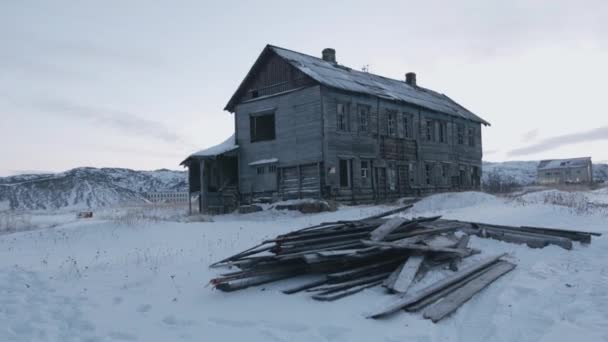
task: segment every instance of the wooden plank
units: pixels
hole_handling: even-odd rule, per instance
[[[364,284],[341,291],[329,294],[321,295],[323,294],[312,296],[313,299],[323,301],[331,301],[343,298],[362,291],[369,288],[382,284],[382,280],[381,280],[367,284]]]
[[[407,262],[407,260],[401,264],[398,268],[393,271],[387,279],[383,282],[383,286],[389,289],[393,287],[395,282],[397,279],[403,268]]]
[[[468,244],[470,240],[470,235],[466,234],[461,237],[456,246],[456,248],[458,248],[462,249],[467,248]],[[459,262],[462,260],[462,257],[457,257],[457,258],[450,262],[449,268],[453,271],[457,271]]]
[[[328,277],[332,283],[333,282],[348,280],[359,276],[368,274],[371,272],[376,272],[384,270],[391,270],[392,265],[394,265],[405,259],[405,256],[401,256],[399,257],[394,257],[390,259],[383,261],[352,269],[344,271],[328,274]]]
[[[501,261],[492,266],[484,273],[448,295],[440,301],[426,309],[423,314],[424,318],[430,319],[434,322],[437,322],[458,309],[463,304],[483,289],[503,275],[509,272],[515,268],[515,264],[510,263],[505,261]]]
[[[289,288],[282,291],[285,294],[292,294],[296,293],[315,287],[322,285],[327,283],[328,279],[324,276],[319,279],[317,279]]]
[[[478,236],[483,237],[489,237],[497,240],[521,244],[525,244],[532,248],[543,248],[551,244],[556,245],[568,250],[572,249],[572,240],[566,238],[551,236],[545,236],[537,234],[518,232],[503,230],[495,228],[485,227],[478,232]]]
[[[437,282],[415,292],[401,295],[391,303],[382,309],[369,315],[368,318],[379,318],[393,313],[409,305],[419,301],[463,279],[472,274],[489,266],[507,254],[500,254],[482,260],[475,264],[465,268]]]
[[[370,246],[374,246],[389,247],[395,249],[411,250],[415,251],[430,252],[437,252],[454,253],[458,255],[466,255],[470,252],[465,249],[461,249],[441,247],[434,247],[417,244],[387,242],[370,241],[368,240],[362,240],[363,245]]]
[[[370,240],[375,241],[381,241],[388,235],[409,220],[401,217],[396,217],[389,220],[374,230],[370,234]]]
[[[340,283],[327,285],[309,289],[308,292],[322,292],[319,294],[327,294],[339,291],[360,285],[378,281],[386,279],[390,274],[389,272],[386,272],[378,274],[372,275],[356,279]]]
[[[398,213],[402,212],[409,209],[413,207],[413,205],[408,205],[401,207],[391,210],[374,215],[361,219],[361,221],[378,219]]]
[[[388,288],[393,291],[399,293],[406,293],[409,288],[413,282],[417,272],[420,266],[424,260],[424,256],[414,255],[409,257],[400,273],[392,287]]]

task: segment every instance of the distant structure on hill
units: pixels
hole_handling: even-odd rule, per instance
[[[151,202],[156,203],[187,203],[189,198],[188,192],[165,191],[163,192],[150,192],[146,193],[145,197]]]
[[[542,185],[557,184],[589,184],[593,183],[593,169],[591,157],[585,157],[581,158],[566,159],[552,160],[541,160],[537,168],[537,182]]]

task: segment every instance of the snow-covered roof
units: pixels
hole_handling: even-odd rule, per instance
[[[405,102],[454,116],[488,125],[489,123],[471,112],[445,95],[425,88],[408,84],[404,81],[392,79],[366,72],[359,71],[312,56],[279,47],[268,45],[267,47],[290,64],[318,82],[326,86],[347,91],[368,94],[390,100]],[[227,106],[228,110],[233,100]]]
[[[263,159],[252,162],[247,165],[251,166],[254,166],[266,164],[276,163],[278,162],[278,158],[271,158],[267,159]]]
[[[585,167],[591,163],[591,157],[584,157],[580,158],[564,159],[546,160],[541,160],[538,166],[538,170],[546,170],[555,169],[572,168]]]
[[[239,146],[235,144],[235,135],[234,132],[231,136],[221,143],[217,145],[207,148],[191,154],[182,163],[183,165],[186,160],[192,158],[199,158],[212,157],[216,156],[238,149]]]

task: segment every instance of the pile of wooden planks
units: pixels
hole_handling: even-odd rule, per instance
[[[423,316],[436,322],[447,316],[474,295],[503,275],[514,269],[516,265],[503,259],[505,255],[488,257],[462,268],[460,264],[463,259],[481,252],[469,247],[470,235],[523,244],[536,248],[554,245],[571,250],[574,241],[590,244],[592,236],[601,235],[596,233],[533,227],[515,227],[442,219],[438,216],[407,219],[402,217],[384,218],[410,209],[410,205],[359,220],[330,222],[298,230],[267,240],[256,246],[211,265],[213,267],[236,266],[239,270],[222,274],[209,282],[221,291],[234,291],[289,278],[305,278],[295,286],[282,290],[286,295],[305,291],[318,301],[332,301],[352,295],[370,287],[383,286],[387,291],[396,295],[389,304],[368,317],[375,318],[387,316],[400,310],[415,311],[423,310]],[[441,280],[414,291],[411,287],[436,267],[449,268],[453,273]]]

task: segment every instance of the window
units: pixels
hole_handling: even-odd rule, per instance
[[[342,103],[338,103],[337,106],[337,130],[342,131],[348,131],[348,105]]]
[[[409,114],[404,114],[403,116],[404,136],[406,138],[410,138],[412,137],[411,122],[411,115]]]
[[[393,136],[397,135],[396,122],[396,112],[387,110],[387,131],[389,136]]]
[[[259,167],[257,167],[257,173],[258,175],[262,175],[266,173],[265,171],[265,167],[263,166]]]
[[[434,139],[434,122],[431,120],[427,120],[426,123],[426,140],[429,141],[433,141]]]
[[[476,146],[475,145],[475,129],[471,127],[468,130],[468,145],[472,147]]]
[[[250,116],[250,128],[251,142],[275,140],[275,117],[273,112],[272,114],[254,115]]]
[[[410,163],[409,165],[408,163],[408,171],[410,182],[410,184],[415,184],[415,173],[416,167],[414,163]]]
[[[444,179],[448,178],[449,172],[449,164],[442,164],[442,176]]]
[[[425,180],[427,185],[431,185],[432,175],[432,165],[428,163],[426,164],[425,165]]]
[[[439,141],[442,143],[446,143],[447,141],[447,123],[442,121],[440,121],[439,124]]]
[[[339,161],[339,175],[340,187],[346,188],[350,187],[351,182],[350,175],[351,174],[350,169],[350,160],[346,160],[344,159]]]
[[[359,126],[359,132],[368,132],[369,130],[369,114],[370,110],[369,106],[361,105],[358,106]]]
[[[268,173],[276,173],[277,168],[276,165],[269,165],[268,168]]]
[[[363,179],[367,179],[369,174],[369,162],[367,161],[361,161],[361,178]]]
[[[464,143],[464,125],[462,124],[458,124],[457,127],[457,133],[458,143],[459,145],[463,145]]]

